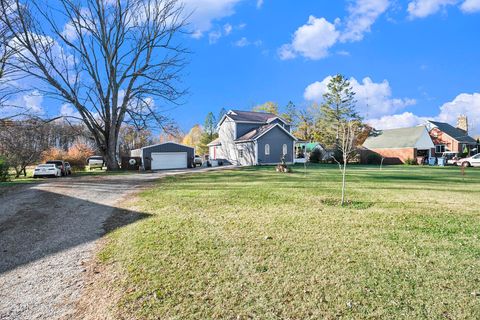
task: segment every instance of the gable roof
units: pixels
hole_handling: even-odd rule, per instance
[[[263,112],[249,111],[233,110],[229,110],[222,118],[218,123],[219,127],[227,117],[235,122],[258,123],[262,124],[266,124],[278,119],[284,123],[289,124],[286,120],[275,114],[271,113]]]
[[[276,127],[278,127],[282,130],[293,139],[296,141],[297,140],[295,136],[294,136],[284,128],[284,127],[277,123],[273,123],[275,124],[270,124],[261,126],[248,132],[242,136],[235,140],[235,142],[241,142],[254,141],[258,139],[265,134],[271,130]]]
[[[425,126],[419,126],[415,127],[403,128],[377,131],[376,133],[368,137],[362,146],[368,149],[387,149],[410,148],[416,148],[425,149],[434,148],[434,145]]]
[[[466,132],[460,129],[456,128],[451,125],[447,123],[440,122],[428,120],[428,122],[432,124],[447,135],[460,142],[476,144],[476,140],[473,138],[467,135]]]
[[[221,145],[221,143],[220,138],[217,138],[215,139],[206,145],[209,146],[214,146]]]

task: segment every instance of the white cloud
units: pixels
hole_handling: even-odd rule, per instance
[[[434,120],[448,123],[455,126],[458,118],[461,115],[467,115],[469,122],[469,134],[473,136],[480,135],[480,93],[475,93],[471,94],[465,93],[461,93],[451,101],[443,104],[439,109],[439,113],[430,117],[421,117],[409,112],[405,112],[400,114],[388,115],[377,118],[367,120],[368,123],[377,129],[388,129],[406,127],[418,125],[423,123],[427,120]]]
[[[338,41],[345,42],[361,41],[364,37],[364,34],[371,31],[371,27],[382,13],[383,14],[389,7],[389,0],[356,0],[353,4],[348,7],[349,14],[345,19],[343,31],[341,28],[341,20],[337,18],[332,24],[324,18],[318,18],[311,16],[306,24],[297,29],[290,44],[285,44],[278,49],[278,55],[283,60],[292,59],[300,55],[313,60],[321,59],[328,56],[330,48],[334,46]]]
[[[225,24],[223,28],[224,32],[224,34],[228,36],[231,32],[232,32],[233,28],[231,24],[227,23],[228,24]]]
[[[189,21],[191,23],[194,32],[192,36],[196,38],[200,38],[206,32],[212,28],[212,22],[229,16],[233,14],[235,6],[243,0],[183,0],[185,7],[185,12],[191,15]]]
[[[462,11],[466,13],[470,13],[479,12],[480,10],[480,0],[465,0],[460,7]]]
[[[324,18],[317,18],[314,16],[310,16],[307,23],[299,28],[297,30],[294,34],[291,44],[284,45],[279,49],[278,53],[281,59],[291,59],[299,55],[301,55],[307,58],[315,60],[323,58],[328,55],[328,51],[337,41],[340,34],[336,29],[335,24],[330,23]]]
[[[371,31],[371,27],[381,14],[382,14],[389,8],[389,0],[357,0],[354,5],[352,5],[348,8],[349,16],[346,20],[346,26],[341,36],[341,40],[345,42],[348,41],[359,41],[363,39],[365,33]]]
[[[241,39],[235,42],[234,41],[234,46],[241,47],[246,47],[252,45],[258,47],[262,45],[264,43],[260,40],[257,40],[253,42],[249,41],[246,37],[242,37]]]
[[[235,46],[240,47],[244,47],[249,45],[250,43],[246,37],[242,37],[242,38],[234,43]]]
[[[264,0],[257,0],[257,1],[256,5],[259,10],[263,5],[264,3]]]
[[[411,18],[423,18],[436,13],[444,9],[448,6],[457,4],[460,0],[415,0],[408,3],[407,10]]]
[[[44,97],[40,93],[38,90],[34,90],[29,93],[22,96],[17,96],[11,105],[18,107],[24,110],[29,113],[37,114],[39,115],[44,114],[44,110],[42,105]]]
[[[60,109],[60,116],[66,117],[70,117],[81,118],[81,117],[80,113],[76,110],[75,110],[71,104],[63,104]]]
[[[440,107],[440,111],[439,115],[435,117],[436,120],[453,124],[455,124],[457,119],[459,115],[465,115],[469,118],[469,123],[473,132],[480,133],[480,93],[475,93],[471,94],[465,93],[461,93],[451,101],[444,104]]]
[[[375,83],[369,77],[365,77],[361,82],[357,81],[354,77],[349,80],[354,92],[356,92],[355,98],[357,101],[357,108],[361,115],[368,118],[375,118],[391,114],[417,103],[414,99],[404,98],[392,98],[392,91],[389,83],[386,79],[379,83]],[[304,96],[306,100],[319,102],[323,101],[323,95],[327,90],[327,86],[332,77],[330,75],[320,82],[318,81],[311,84],[305,89]]]
[[[209,33],[209,43],[212,44],[216,43],[222,36],[222,33],[219,31],[213,31]]]
[[[370,119],[366,121],[372,127],[379,130],[400,128],[407,127],[411,127],[419,125],[425,122],[428,118],[419,117],[414,114],[410,112],[406,112],[399,114],[382,116],[382,117],[374,119]]]

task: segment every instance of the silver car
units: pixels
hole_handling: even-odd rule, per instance
[[[480,153],[473,156],[465,158],[460,159],[457,161],[457,165],[467,167],[480,167]]]

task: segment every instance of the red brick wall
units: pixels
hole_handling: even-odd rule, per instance
[[[362,163],[367,163],[367,158],[369,154],[375,153],[379,155],[384,158],[384,164],[403,164],[408,159],[416,159],[416,148],[401,148],[399,149],[379,149],[363,150],[361,153],[361,159]]]
[[[447,149],[453,152],[462,152],[459,145],[458,141],[441,131],[437,128],[435,128],[430,131],[430,135],[435,145],[437,145],[441,144],[445,145]],[[441,156],[441,154],[437,154],[437,156]]]

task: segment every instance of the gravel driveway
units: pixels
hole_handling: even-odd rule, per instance
[[[210,169],[184,170],[159,173],[53,179],[45,183],[16,188],[0,196],[0,319],[56,319],[65,317],[74,311],[75,302],[79,299],[84,286],[82,274],[85,270],[83,263],[91,257],[97,240],[105,234],[104,224],[116,209],[116,204],[127,198],[136,191],[147,186],[153,181],[167,175],[204,171]],[[142,218],[142,213],[131,213],[138,218]]]

